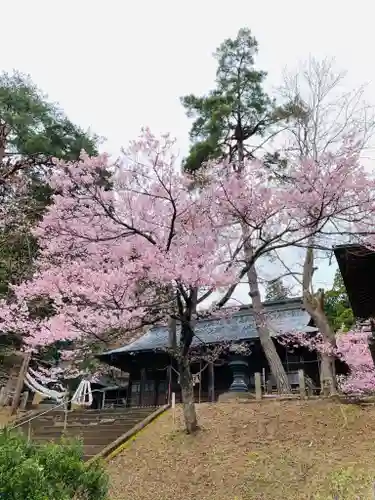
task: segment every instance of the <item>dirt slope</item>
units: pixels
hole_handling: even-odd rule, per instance
[[[199,419],[202,429],[196,436],[189,436],[182,432],[181,415],[178,408],[175,429],[173,425],[172,412],[165,414],[147,428],[119,455],[107,465],[112,479],[111,500],[272,500],[314,499],[323,500],[338,498],[342,500],[373,499],[371,491],[375,476],[375,406],[362,407],[322,401],[301,402],[297,401],[242,403],[203,404],[198,407]]]

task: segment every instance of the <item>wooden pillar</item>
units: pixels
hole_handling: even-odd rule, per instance
[[[306,397],[306,388],[304,370],[302,369],[301,368],[298,372],[299,386],[299,390],[301,399],[305,399]]]
[[[199,405],[201,402],[201,392],[202,372],[201,374],[202,368],[202,360],[200,360],[199,367],[199,386],[198,399]]]
[[[153,374],[154,382],[154,392],[153,403],[156,408],[158,405],[158,390],[160,382],[160,372],[156,371],[154,371],[154,376]]]
[[[262,397],[262,389],[261,374],[258,372],[257,371],[254,375],[255,383],[255,391],[256,399],[260,400]]]
[[[5,406],[6,404],[7,395],[6,394],[6,390],[5,386],[0,388],[0,407]]]
[[[26,409],[26,407],[28,400],[29,395],[29,391],[24,391],[21,396],[20,401],[19,409],[22,410],[22,411]]]
[[[139,403],[141,407],[145,402],[144,398],[145,390],[146,378],[147,380],[146,372],[146,368],[142,368],[141,370],[140,389],[140,401]]]
[[[132,405],[132,379],[131,374],[130,374],[128,382],[127,393],[127,401],[126,405],[127,407],[131,407]]]
[[[21,395],[22,390],[24,385],[24,379],[28,369],[31,358],[31,353],[25,353],[22,364],[20,369],[18,378],[17,383],[13,397],[11,408],[11,415],[13,415],[17,410],[19,403]]]
[[[215,402],[215,389],[214,370],[214,363],[212,362],[210,362],[208,368],[209,372],[208,389],[209,401],[211,402]]]
[[[14,392],[15,386],[16,385],[19,372],[19,369],[13,367],[10,371],[5,387],[4,385],[4,390],[3,394],[2,399],[0,402],[0,406],[8,406],[9,400],[12,392]]]
[[[172,390],[173,374],[172,365],[170,364],[167,369],[167,385],[166,402],[167,404],[171,404],[171,394]]]

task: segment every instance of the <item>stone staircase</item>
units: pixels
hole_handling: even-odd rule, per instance
[[[100,452],[107,446],[147,417],[158,408],[152,407],[145,407],[143,408],[123,408],[96,410],[84,409],[74,410],[68,413],[66,430],[64,433],[64,411],[60,410],[53,410],[30,421],[23,424],[19,427],[26,435],[30,435],[31,439],[40,443],[52,441],[57,443],[63,437],[80,438],[83,442],[84,456],[84,460],[89,460]]]

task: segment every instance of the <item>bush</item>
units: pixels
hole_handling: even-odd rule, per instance
[[[0,499],[17,500],[106,500],[108,491],[108,478],[102,466],[98,464],[86,466],[82,459],[83,449],[79,442],[66,441],[59,444],[50,443],[41,445],[33,442],[28,443],[26,438],[18,432],[5,430],[0,430]]]

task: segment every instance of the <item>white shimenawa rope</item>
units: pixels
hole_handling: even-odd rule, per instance
[[[25,385],[31,390],[39,394],[44,397],[53,399],[59,403],[62,403],[64,399],[67,395],[67,391],[60,392],[46,387],[37,381],[37,379],[45,383],[57,381],[44,376],[31,368],[29,368],[25,376],[24,381]],[[72,399],[72,403],[82,406],[91,406],[93,401],[92,391],[90,382],[87,380],[82,380],[74,394]]]
[[[29,371],[25,375],[24,381],[25,385],[31,390],[47,398],[53,399],[58,402],[62,402],[65,396],[66,396],[66,392],[60,392],[53,390],[49,389],[41,384],[33,377]]]
[[[91,385],[90,381],[86,380],[82,380],[79,385],[73,396],[72,400],[72,403],[82,406],[91,406],[93,402],[93,397],[92,392]]]

